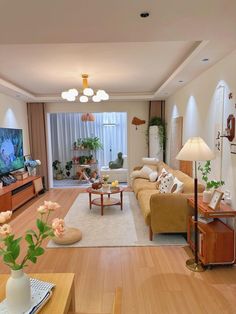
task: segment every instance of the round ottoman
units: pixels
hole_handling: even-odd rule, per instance
[[[53,237],[52,240],[57,244],[63,245],[67,245],[72,244],[81,240],[82,238],[82,232],[78,229],[74,228],[66,227],[65,233],[60,237]]]

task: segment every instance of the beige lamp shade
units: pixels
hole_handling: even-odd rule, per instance
[[[176,157],[177,160],[194,161],[202,161],[211,160],[215,158],[214,154],[212,151],[201,137],[192,137],[186,142]]]

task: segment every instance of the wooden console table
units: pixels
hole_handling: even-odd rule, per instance
[[[22,180],[18,180],[14,183],[11,184],[0,189],[0,207],[1,211],[14,210],[19,207],[25,203],[29,200],[37,195],[40,189],[42,190],[43,189],[42,182],[42,178],[39,176],[30,176],[27,178]]]
[[[236,258],[235,247],[235,222],[236,212],[228,205],[222,202],[220,204],[219,209],[213,210],[206,204],[202,201],[202,197],[198,197],[198,208],[199,212],[203,217],[208,218],[214,218],[215,220],[207,224],[202,223],[198,221],[199,241],[199,246],[198,250],[199,254],[199,258],[204,265],[215,264],[233,264]],[[188,242],[194,251],[193,231],[194,223],[191,216],[189,220],[188,231]],[[229,218],[233,218],[234,222],[234,230],[220,220],[218,218]],[[192,198],[188,198],[188,204],[194,209],[194,197],[190,197]]]
[[[74,273],[42,273],[40,274],[28,274],[30,277],[35,278],[40,280],[54,283],[56,285],[53,289],[53,293],[51,298],[48,301],[43,307],[40,312],[40,314],[47,313],[67,314],[69,311],[74,312],[75,310],[74,282]],[[1,274],[0,277],[0,303],[5,297],[5,288],[6,282],[10,275]]]

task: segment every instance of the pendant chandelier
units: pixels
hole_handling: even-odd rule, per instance
[[[104,101],[109,99],[109,97],[108,93],[105,92],[105,90],[100,90],[100,89],[95,92],[93,89],[88,86],[88,75],[86,74],[82,74],[82,82],[83,88],[80,92],[76,89],[75,88],[64,91],[61,93],[61,97],[66,100],[71,102],[76,100],[76,98],[80,93],[79,101],[83,103],[85,103],[92,100],[93,102],[97,102]]]

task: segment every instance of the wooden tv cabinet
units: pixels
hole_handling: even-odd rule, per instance
[[[37,195],[36,189],[35,188],[38,183],[41,183],[41,187],[42,185],[42,178],[39,176],[30,176],[27,178],[22,180],[18,180],[17,182],[11,184],[0,189],[0,212],[3,211],[11,210],[12,211],[16,209],[25,203],[29,200]]]

